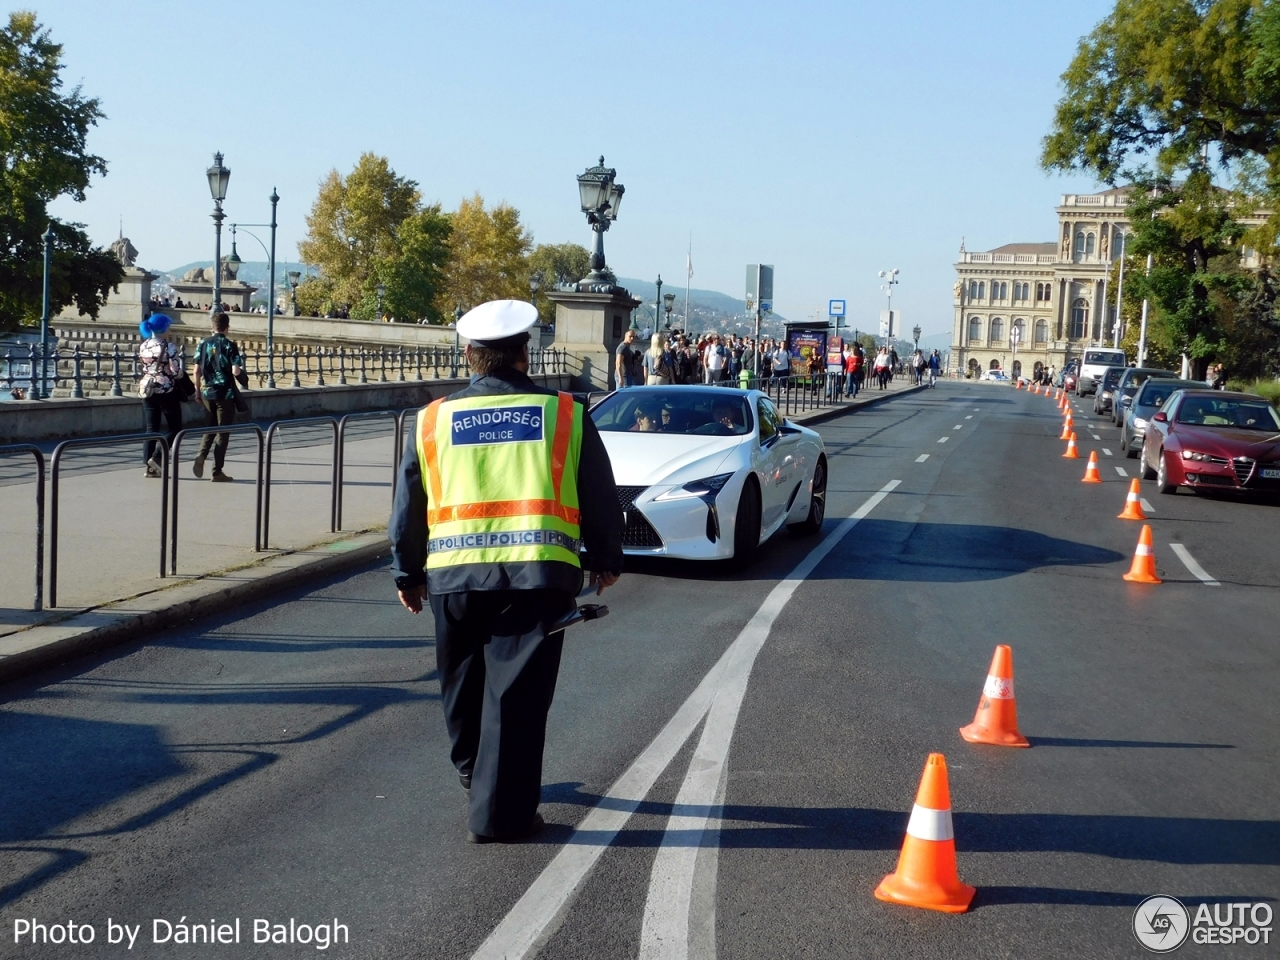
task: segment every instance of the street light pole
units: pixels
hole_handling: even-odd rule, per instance
[[[454,318],[455,342],[453,357],[453,362],[452,377],[456,379],[458,376],[458,372],[460,352],[460,337],[458,329],[458,325],[464,314],[460,303],[457,303],[453,314]]]
[[[52,224],[50,223],[42,235],[43,247],[43,276],[40,357],[40,375],[38,393],[40,398],[48,398],[51,394],[47,381],[47,359],[48,329],[50,317],[50,282],[52,243],[53,239]]]
[[[887,333],[885,345],[887,350],[891,348],[893,333],[893,316],[891,308],[893,288],[898,282],[896,278],[899,272],[898,267],[888,271],[879,271],[879,277],[886,280],[886,284],[881,287],[887,291]]]
[[[1117,309],[1113,339],[1113,348],[1118,349],[1121,339],[1123,285],[1125,270],[1125,255],[1124,251],[1126,235],[1122,230],[1120,236],[1120,264],[1117,291]]]
[[[378,283],[375,288],[377,299],[377,306],[378,320],[382,322],[383,316],[383,303],[386,290],[385,284]]]
[[[276,386],[274,376],[274,326],[276,283],[276,265],[275,261],[277,224],[277,206],[279,198],[275,187],[269,198],[271,205],[269,273],[269,285],[267,309],[267,340],[268,370],[267,387],[273,390]]]
[[[660,313],[662,301],[662,291],[663,281],[659,273],[656,282],[655,309],[655,332],[660,320]]]
[[[212,197],[215,203],[215,208],[212,216],[215,223],[215,251],[214,274],[211,309],[217,313],[221,304],[221,278],[222,268],[220,248],[222,221],[226,218],[221,205],[225,198],[231,170],[223,165],[223,153],[217,152],[214,156],[214,163],[207,171],[207,177]]]
[[[591,271],[584,280],[591,282],[610,282],[610,275],[607,271],[602,236],[616,218],[625,187],[616,182],[616,170],[604,166],[604,157],[600,156],[598,165],[588,169],[578,177],[581,209],[594,232],[594,247],[590,261]]]

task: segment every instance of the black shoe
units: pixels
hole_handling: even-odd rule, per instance
[[[492,836],[468,832],[468,842],[480,845],[494,843],[517,843],[537,835],[544,827],[545,823],[540,813],[536,813],[527,830],[517,834],[503,837]]]
[[[465,791],[470,791],[472,783],[472,774],[459,774],[459,780]]]

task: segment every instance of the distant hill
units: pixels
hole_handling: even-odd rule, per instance
[[[251,284],[264,284],[268,282],[268,263],[264,261],[243,261],[237,278]],[[152,271],[161,274],[163,281],[178,280],[189,270],[200,267],[212,267],[213,260],[192,262],[172,269]],[[277,274],[283,279],[286,263],[282,260],[277,260]],[[300,269],[296,262],[289,262],[287,266],[291,269]]]

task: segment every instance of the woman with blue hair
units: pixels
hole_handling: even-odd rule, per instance
[[[145,432],[159,433],[162,414],[167,424],[166,443],[170,445],[182,425],[181,403],[175,387],[184,370],[177,347],[165,339],[172,320],[165,314],[153,314],[138,325],[143,341],[139,347],[135,369],[140,372],[139,393],[143,403],[144,427]],[[161,477],[155,440],[147,440],[144,447],[145,477]]]

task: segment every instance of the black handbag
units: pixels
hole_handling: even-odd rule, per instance
[[[185,402],[189,401],[194,397],[196,392],[194,384],[189,375],[184,371],[181,376],[176,379],[174,383],[174,389],[180,402]]]

